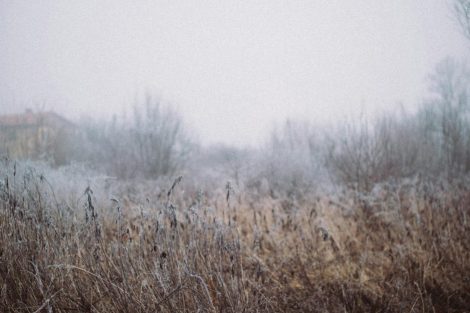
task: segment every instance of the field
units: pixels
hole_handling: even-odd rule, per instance
[[[0,313],[148,313],[292,313],[315,312],[348,313],[470,313],[470,0],[398,1],[107,1],[0,1]]]
[[[89,180],[79,170],[57,171],[4,160],[1,167],[0,192],[0,312],[470,312],[470,184],[463,179],[452,183],[431,182],[419,177],[390,184],[382,184],[366,194],[343,189],[307,193],[295,198],[273,196],[266,189],[253,187],[236,190],[230,185],[216,187],[194,181],[189,177],[156,180],[118,181],[104,177]]]

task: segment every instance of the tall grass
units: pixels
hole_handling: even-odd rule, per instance
[[[204,190],[180,180],[161,182],[159,187],[140,188],[141,197],[147,200],[139,203],[125,198],[128,192],[118,182],[112,200],[105,200],[99,183],[78,191],[73,198],[40,171],[10,162],[3,162],[1,170],[0,199],[0,312],[340,312],[464,312],[470,309],[470,186],[465,180],[452,184],[414,180],[402,181],[396,184],[382,184],[366,195],[348,191],[332,194],[308,194],[301,199],[273,198],[245,190],[245,197],[233,197],[228,189]]]

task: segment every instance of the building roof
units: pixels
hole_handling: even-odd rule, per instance
[[[33,126],[37,126],[42,124],[46,124],[50,125],[52,124],[60,126],[73,126],[75,125],[63,117],[52,111],[42,112],[34,112],[31,110],[26,110],[24,113],[16,114],[0,115],[0,127],[10,127]]]

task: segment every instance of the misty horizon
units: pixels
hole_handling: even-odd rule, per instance
[[[411,111],[428,96],[429,76],[438,62],[447,57],[465,60],[468,55],[468,46],[449,10],[449,2],[434,0],[425,3],[360,1],[348,4],[337,1],[311,3],[302,1],[285,3],[275,1],[240,3],[211,1],[201,4],[189,2],[92,2],[62,3],[49,0],[41,3],[15,2],[0,2],[0,113],[20,113],[27,108],[53,110],[76,122],[82,115],[101,119],[129,112],[137,100],[149,94],[179,111],[188,126],[204,144],[220,143],[238,145],[255,145],[265,140],[275,123],[282,123],[286,118],[306,120],[322,126],[364,112],[373,114],[402,107]]]

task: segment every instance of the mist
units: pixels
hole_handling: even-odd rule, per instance
[[[0,312],[230,312],[234,313],[369,312],[470,312],[470,0],[384,1],[371,0],[265,1],[145,1],[93,0],[72,1],[0,1]]]
[[[131,114],[132,105],[147,94],[157,97],[182,113],[185,122],[204,144],[221,143],[239,146],[257,146],[266,139],[274,123],[281,123],[287,118],[308,120],[317,125],[323,125],[365,112],[372,114],[401,107],[412,110],[428,96],[428,76],[437,63],[447,56],[466,60],[469,50],[450,8],[451,2],[435,0],[423,2],[398,1],[380,2],[370,0],[347,3],[343,1],[253,1],[248,2],[208,1],[197,3],[193,1],[87,1],[67,2],[47,1],[0,1],[0,113],[21,113],[27,108],[52,110],[76,122],[81,116],[109,119],[114,114]]]

